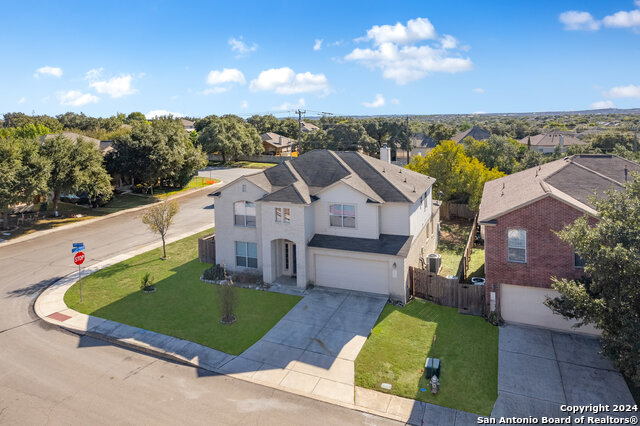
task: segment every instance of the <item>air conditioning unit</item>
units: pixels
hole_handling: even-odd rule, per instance
[[[439,254],[429,254],[427,257],[428,271],[431,273],[436,274],[439,272],[441,264],[441,255]]]

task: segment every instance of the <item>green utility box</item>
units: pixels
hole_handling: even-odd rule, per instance
[[[439,379],[441,376],[440,360],[437,358],[432,358],[428,357],[426,361],[425,366],[425,376],[429,381],[435,374]]]

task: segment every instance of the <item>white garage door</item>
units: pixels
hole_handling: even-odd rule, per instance
[[[585,326],[578,328],[571,328],[575,321],[566,320],[562,316],[555,314],[543,303],[546,299],[546,296],[554,297],[559,294],[554,290],[549,289],[503,284],[501,286],[501,314],[504,320],[508,322],[518,323],[571,332],[575,333],[600,334],[596,329],[590,326]]]
[[[371,261],[324,255],[317,255],[315,259],[316,269],[316,285],[330,287],[383,294],[389,294],[388,277],[388,266],[386,262],[378,261]]]

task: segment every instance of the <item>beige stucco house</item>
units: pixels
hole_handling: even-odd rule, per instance
[[[418,266],[421,259],[436,250],[439,220],[438,209],[432,201],[432,186],[435,179],[356,152],[335,152],[327,150],[314,150],[257,174],[242,177],[228,184],[215,193],[216,235],[216,261],[232,271],[251,271],[262,274],[266,283],[294,281],[300,289],[312,285],[354,290],[387,295],[394,300],[407,302],[409,287],[409,266]]]

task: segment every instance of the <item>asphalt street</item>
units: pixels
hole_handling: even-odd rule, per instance
[[[141,221],[142,212],[138,211],[53,233],[5,247],[0,246],[0,424],[279,424],[391,424],[388,420],[324,403],[167,361],[108,344],[100,340],[78,336],[48,325],[36,317],[32,309],[33,302],[41,290],[57,279],[77,270],[72,261],[71,248],[73,242],[85,242],[86,266],[158,241],[158,237],[148,231]],[[179,235],[214,223],[213,199],[204,190],[179,199],[181,210],[168,236]],[[211,170],[211,175],[229,182],[250,169]],[[200,175],[210,176],[208,171]]]

